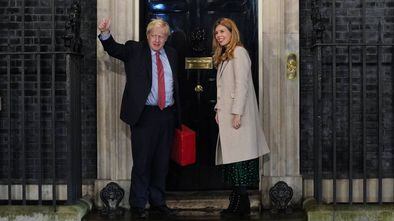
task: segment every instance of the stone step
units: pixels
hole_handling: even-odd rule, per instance
[[[92,209],[92,202],[85,199],[81,199],[76,203],[72,205],[59,205],[55,207],[51,206],[37,205],[4,205],[0,206],[0,221],[55,221],[53,220],[62,221],[81,221],[86,214]]]
[[[246,217],[242,219],[238,218],[232,218],[224,219],[217,215],[190,215],[192,216],[177,214],[179,215],[171,220],[178,221],[190,221],[207,220],[211,221],[232,220],[244,220],[267,221],[306,221],[306,217],[304,212],[300,210],[295,210],[294,213],[285,215],[284,214],[280,214],[274,215],[269,213],[271,212],[264,210],[262,214],[255,214],[250,217]],[[84,221],[129,221],[134,220],[129,210],[126,210],[124,216],[113,218],[104,217],[100,215],[98,211],[93,211],[85,217]],[[146,220],[165,220],[163,219],[159,219],[151,217]]]
[[[171,208],[178,210],[179,214],[182,216],[197,216],[201,217],[214,216],[218,216],[221,210],[227,208],[229,201],[229,196],[232,191],[199,191],[193,192],[187,191],[189,192],[167,192],[167,205]],[[253,191],[248,191],[250,200],[251,206],[252,215],[258,214],[260,210],[261,206],[260,193],[258,190],[251,190]]]
[[[346,204],[339,204],[335,205],[329,204],[321,204],[317,203],[314,199],[309,198],[304,201],[303,206],[307,215],[309,221],[319,220],[320,221],[329,221],[333,220],[338,221],[377,221],[394,221],[394,204],[384,204],[380,205],[376,204],[354,204],[350,205]]]

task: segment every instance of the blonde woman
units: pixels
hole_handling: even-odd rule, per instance
[[[251,61],[248,52],[243,46],[240,40],[240,35],[236,24],[230,18],[221,18],[215,22],[213,29],[213,58],[217,71],[217,102],[215,107],[216,113],[215,119],[219,127],[219,131],[216,150],[216,165],[223,165],[225,181],[234,187],[232,192],[229,198],[230,202],[228,208],[221,212],[221,216],[245,216],[250,214],[250,203],[246,187],[254,185],[259,182],[259,166],[258,158],[263,155],[268,153],[269,151],[262,129],[251,72]]]

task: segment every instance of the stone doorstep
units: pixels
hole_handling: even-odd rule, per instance
[[[340,221],[394,221],[394,204],[384,204],[380,205],[376,204],[351,204],[353,205],[345,204],[338,204],[334,207],[331,203],[330,205],[324,204],[319,204],[313,199],[306,199],[303,204],[303,206],[307,215],[308,221],[333,221],[331,220]]]
[[[55,212],[53,206],[37,205],[28,205],[24,206],[20,205],[8,205],[0,206],[0,221],[15,221],[13,220],[22,221],[52,221],[56,220],[61,221],[80,221],[92,208],[92,203],[85,199],[80,199],[76,204],[72,205],[61,205],[57,206],[57,210]]]
[[[218,216],[221,210],[228,207],[229,201],[229,196],[232,191],[200,191],[196,192],[168,192],[167,195],[167,200],[166,200],[168,207],[176,209],[181,216]],[[260,210],[261,201],[260,192],[257,190],[251,190],[253,191],[248,191],[251,204],[252,215],[258,214]]]

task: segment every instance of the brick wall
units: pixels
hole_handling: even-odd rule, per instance
[[[0,95],[2,99],[2,110],[0,114],[0,179],[7,177],[9,171],[8,167],[10,156],[12,160],[12,176],[17,179],[21,177],[22,171],[25,170],[27,179],[33,183],[39,176],[39,166],[43,165],[43,178],[50,178],[53,171],[52,161],[53,149],[52,131],[55,131],[56,153],[56,172],[58,178],[65,178],[67,154],[66,141],[67,132],[66,127],[68,114],[67,110],[69,103],[67,96],[69,90],[65,73],[65,55],[55,55],[55,89],[55,108],[56,112],[55,119],[55,130],[52,126],[52,109],[51,104],[53,96],[51,88],[51,66],[52,60],[50,55],[42,55],[40,64],[41,68],[41,78],[37,74],[37,59],[35,55],[11,56],[11,107],[7,107],[6,98],[8,94],[7,61],[3,54],[0,58]],[[1,0],[0,5],[0,52],[18,52],[22,51],[31,52],[44,51],[48,52],[53,51],[52,44],[52,29],[55,34],[55,51],[65,51],[62,38],[65,32],[65,23],[68,19],[69,9],[73,0],[55,0],[55,27],[52,23],[52,12],[51,8],[52,0],[24,0],[25,8],[24,23],[22,18],[23,0]],[[92,0],[81,1],[81,35],[83,43],[82,53],[83,57],[83,69],[81,77],[82,133],[82,173],[85,180],[94,179],[96,175],[96,42],[96,1]],[[8,136],[9,120],[7,115],[8,109],[11,109],[11,141]],[[41,80],[41,100],[38,95],[38,84]],[[39,125],[41,125],[41,145],[39,143]],[[42,150],[42,162],[39,161],[39,155],[40,146]],[[23,155],[23,142],[27,154]],[[21,96],[25,93],[24,106]],[[8,150],[9,142],[11,146],[11,155]],[[41,101],[41,115],[38,106]],[[25,115],[21,114],[24,107]],[[21,84],[24,77],[25,84]]]
[[[333,113],[332,103],[333,47],[322,47],[322,116],[323,128],[322,132],[323,166],[323,174],[330,175],[333,167],[332,160],[332,132],[333,124],[336,130],[337,166],[341,178],[347,176],[349,157],[349,62],[348,46],[336,47],[335,55],[336,59],[336,108]],[[300,5],[300,38],[301,46],[300,51],[301,69],[300,84],[301,114],[300,118],[301,124],[301,173],[307,176],[312,174],[313,170],[313,76],[315,72],[313,68],[313,63],[316,56],[311,48],[312,44],[311,0],[301,0]],[[323,36],[323,43],[333,42],[332,33],[332,19],[335,18],[336,42],[345,43],[349,42],[356,43],[361,43],[363,34],[362,22],[363,16],[361,0],[349,1],[336,1],[336,16],[332,12],[332,1],[323,0],[320,10],[324,21],[325,29]],[[377,52],[376,47],[366,47],[366,98],[364,102],[366,117],[366,125],[367,173],[369,177],[377,177],[378,160],[377,156],[378,144],[378,101]],[[393,75],[394,70],[393,53],[393,47],[382,47],[381,71],[383,79],[382,93],[383,131],[383,161],[382,161],[384,176],[393,176],[394,143],[393,104]],[[363,153],[362,144],[362,66],[362,47],[352,47],[352,105],[352,121],[353,155],[354,161],[353,168],[356,178],[362,174]],[[394,44],[394,0],[378,1],[366,0],[365,33],[367,43],[376,43],[378,39],[378,22],[382,22],[382,29],[383,43]],[[331,119],[334,114],[334,121]]]

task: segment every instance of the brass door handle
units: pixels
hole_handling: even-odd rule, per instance
[[[199,93],[203,92],[203,88],[202,85],[198,84],[197,84],[194,89],[195,91],[195,92]]]

